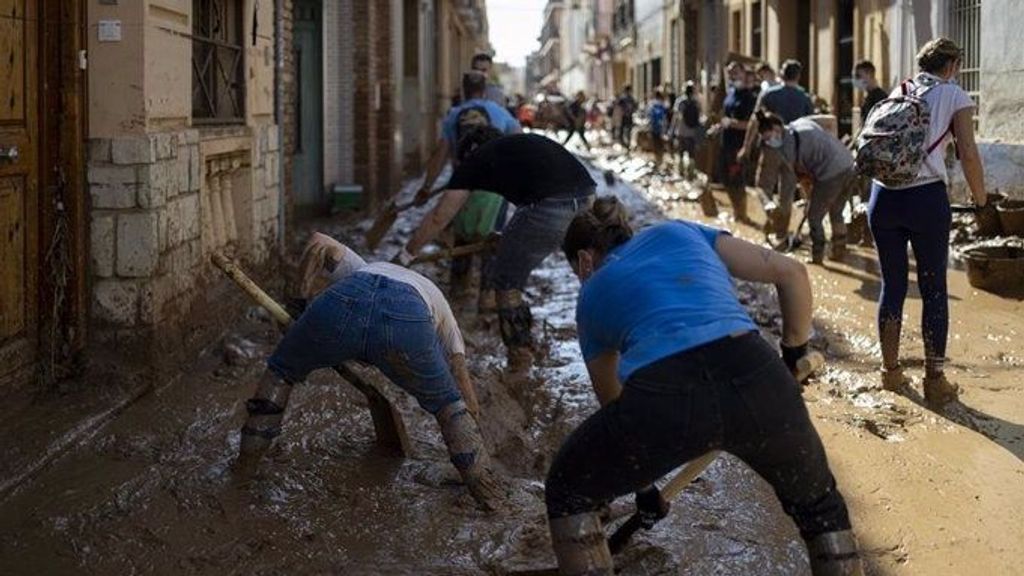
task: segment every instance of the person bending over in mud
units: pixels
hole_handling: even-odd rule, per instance
[[[588,171],[574,156],[558,143],[544,136],[533,134],[517,134],[502,136],[501,132],[491,127],[481,127],[468,132],[458,145],[459,162],[443,196],[417,229],[403,250],[392,261],[407,266],[418,251],[447,225],[467,200],[471,190],[480,189],[497,193],[516,206],[515,214],[505,228],[498,246],[496,259],[489,269],[497,295],[498,315],[502,339],[508,350],[509,368],[516,371],[529,367],[532,362],[532,314],[522,295],[529,275],[548,255],[557,250],[576,211],[592,201],[596,185]]]
[[[682,464],[712,450],[725,450],[739,457],[772,485],[786,513],[792,517],[808,547],[814,575],[861,575],[862,569],[846,506],[828,466],[824,448],[811,422],[794,375],[798,361],[805,355],[811,327],[812,290],[803,263],[699,224],[681,221],[661,223],[633,236],[624,207],[613,197],[602,197],[572,220],[562,248],[582,283],[576,309],[580,344],[601,408],[568,437],[553,461],[546,481],[546,503],[554,549],[562,575],[613,575],[613,563],[597,512],[609,500],[636,490],[640,510],[657,514],[664,505],[651,483]],[[783,318],[782,358],[762,336],[733,292],[732,278],[776,284]]]
[[[411,270],[385,262],[368,264],[351,250],[326,235],[316,233],[305,248],[301,265],[301,296],[313,300],[275,349],[259,382],[256,395],[246,403],[249,418],[242,429],[239,462],[243,468],[252,468],[279,433],[282,419],[293,385],[303,382],[312,371],[355,360],[372,364],[400,387],[414,396],[421,407],[436,417],[452,461],[475,499],[487,510],[500,505],[501,489],[478,428],[479,406],[466,365],[464,341],[445,296],[430,280]]]

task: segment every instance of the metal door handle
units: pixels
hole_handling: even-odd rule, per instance
[[[11,162],[17,162],[20,154],[19,150],[17,146],[13,146],[6,148],[0,146],[0,160],[5,160]]]

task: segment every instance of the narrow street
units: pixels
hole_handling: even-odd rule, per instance
[[[576,282],[561,255],[555,255],[535,274],[529,292],[546,353],[526,379],[505,379],[497,328],[475,317],[470,302],[456,302],[483,408],[485,435],[503,469],[515,479],[512,505],[506,514],[481,514],[457,483],[433,421],[405,395],[393,390],[415,442],[415,457],[403,461],[378,453],[363,399],[332,374],[322,371],[294,396],[276,450],[251,483],[237,480],[228,468],[236,452],[243,405],[277,336],[269,321],[255,309],[238,321],[225,342],[202,355],[175,383],[140,400],[0,504],[0,574],[268,574],[301,573],[392,574],[504,574],[552,565],[542,501],[544,472],[562,438],[596,407],[576,344],[573,315]],[[911,400],[878,390],[874,370],[879,360],[871,331],[878,281],[871,253],[857,250],[846,265],[811,269],[817,300],[815,345],[827,353],[829,368],[804,394],[851,509],[871,574],[1015,573],[1023,547],[1024,428],[1013,420],[1024,408],[1024,384],[1017,375],[1024,362],[1020,341],[1022,304],[970,290],[961,272],[951,271],[953,334],[951,375],[964,386],[963,405],[940,417]],[[737,460],[724,456],[676,500],[670,517],[641,537],[618,559],[623,574],[808,574],[804,546],[765,483]],[[667,217],[699,218],[696,203],[659,200],[659,183],[637,160],[628,165],[604,148],[592,158],[601,194],[618,193],[633,209],[639,224]],[[767,288],[743,285],[738,290],[767,335],[778,329],[773,295]],[[370,221],[313,223],[358,247]],[[405,215],[376,257],[388,258],[419,214]],[[599,169],[612,168],[648,185],[605,187]],[[717,224],[756,241],[759,232],[731,224],[725,210]],[[433,264],[424,271],[445,285],[445,267]],[[921,357],[911,343],[909,358]]]

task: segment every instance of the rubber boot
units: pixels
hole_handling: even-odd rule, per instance
[[[826,245],[816,243],[812,245],[811,252],[811,256],[810,263],[817,265],[823,265],[825,258]]]
[[[904,373],[902,367],[897,366],[895,369],[882,369],[882,379],[883,389],[889,391],[899,393],[905,390],[910,384],[910,379]]]
[[[522,293],[518,290],[502,290],[497,292],[497,300],[500,332],[508,353],[508,370],[514,372],[521,372],[529,368],[533,361],[532,314],[530,308],[523,300]]]
[[[561,576],[614,576],[614,563],[598,514],[592,512],[549,520],[553,547]]]
[[[501,484],[493,468],[477,423],[468,410],[465,403],[461,400],[444,407],[436,416],[452,462],[471,494],[481,507],[490,511],[500,508],[504,499]]]
[[[846,236],[834,236],[831,241],[829,253],[829,259],[833,261],[843,261],[847,254],[847,240]]]
[[[728,188],[727,191],[729,199],[732,205],[735,221],[743,223],[749,223],[750,221],[747,210],[747,195],[745,189],[741,187],[740,189],[732,188]]]
[[[281,425],[293,385],[269,370],[265,370],[258,384],[256,394],[245,402],[248,416],[245,424],[241,430],[238,466],[250,469],[256,465],[263,454],[270,446],[272,442],[281,432]]]
[[[863,565],[859,555],[858,546],[856,538],[851,530],[824,533],[806,542],[813,576],[863,576],[864,572]]]
[[[927,404],[934,409],[941,409],[951,402],[957,400],[960,389],[956,384],[949,382],[943,372],[938,374],[926,375],[923,381],[924,398]]]
[[[478,314],[491,314],[497,311],[497,302],[496,291],[492,289],[481,288],[479,293],[477,306],[478,308]]]

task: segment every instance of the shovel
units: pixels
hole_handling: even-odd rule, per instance
[[[371,415],[378,444],[390,451],[406,457],[411,454],[411,445],[400,413],[377,387],[358,373],[365,371],[351,362],[334,367],[335,372],[366,396]],[[212,256],[213,263],[241,288],[254,302],[265,309],[281,326],[288,327],[294,321],[286,310],[257,285],[232,261],[222,254],[215,252]]]
[[[370,229],[366,235],[366,245],[371,250],[375,250],[383,238],[388,232],[394,224],[399,214],[423,203],[418,204],[415,198],[414,199],[403,203],[397,203],[394,199],[379,213]],[[442,192],[444,188],[433,190],[429,196],[428,200]]]
[[[461,257],[489,250],[496,246],[501,237],[499,233],[490,234],[485,240],[476,243],[449,248],[432,253],[418,256],[413,260],[411,264],[419,264],[433,262],[444,259]]]

